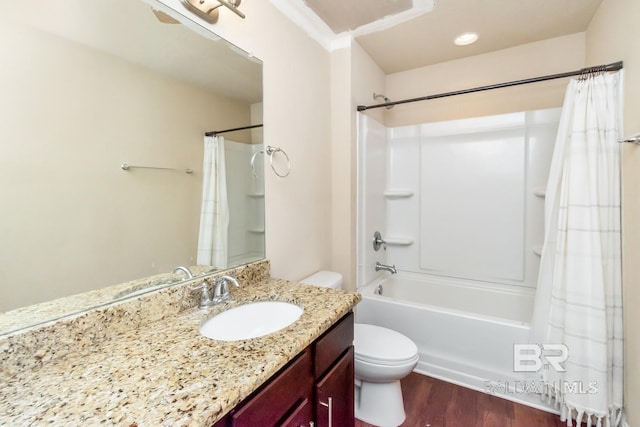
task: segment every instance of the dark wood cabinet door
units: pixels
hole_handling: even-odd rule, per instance
[[[355,422],[354,415],[354,351],[352,345],[348,350],[328,372],[316,384],[316,401],[315,403],[317,427],[353,427]]]
[[[252,398],[244,405],[231,414],[231,427],[265,427],[282,425],[284,421],[296,408],[303,400],[312,400],[313,377],[310,350],[306,349],[298,358],[267,384]]]

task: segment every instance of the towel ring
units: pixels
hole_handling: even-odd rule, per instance
[[[277,176],[283,178],[288,176],[291,171],[291,162],[289,157],[285,151],[278,147],[266,146],[266,152],[270,157],[270,164],[273,171]],[[286,157],[287,161],[287,170],[285,174],[280,174],[276,169],[273,163],[273,158],[275,153],[280,152]]]

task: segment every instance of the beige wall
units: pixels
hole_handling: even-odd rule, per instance
[[[511,81],[580,69],[584,66],[584,33],[580,33],[515,47],[393,74],[387,76],[386,85],[387,96],[394,100],[406,99]],[[567,82],[566,78],[551,81],[432,100],[396,106],[387,112],[385,122],[387,126],[400,126],[419,123],[432,122],[561,106]]]
[[[351,75],[352,89],[352,95],[351,116],[354,121],[357,117],[357,105],[365,105],[378,104],[382,102],[380,99],[373,100],[373,94],[387,94],[387,90],[386,83],[387,77],[382,70],[356,41],[351,48],[352,71]],[[379,121],[383,121],[384,117],[385,108],[368,110],[367,114]]]
[[[4,64],[0,69],[0,118],[0,174],[3,220],[0,226],[0,311],[171,270],[178,264],[195,264],[200,203],[202,158],[202,132],[220,127],[249,123],[249,106],[218,97],[193,86],[155,74],[149,70],[30,28],[3,23],[0,27],[0,54]],[[195,174],[137,170],[126,172],[119,168],[124,161],[133,164],[193,168]]]
[[[640,312],[637,308],[640,302],[640,233],[640,147],[628,144],[623,147],[622,159],[623,205],[623,279],[625,334],[625,405],[629,426],[640,425]],[[629,136],[640,132],[640,62],[640,49],[638,43],[638,19],[640,15],[640,2],[636,0],[604,0],[591,22],[586,33],[586,55],[587,65],[595,65],[623,60],[625,77],[625,99],[624,110],[625,136]]]
[[[334,51],[331,56],[332,126],[332,184],[331,188],[332,202],[332,240],[330,269],[341,273],[344,278],[344,289],[356,290],[356,261],[357,193],[357,116],[356,108],[358,104],[368,104],[373,102],[373,93],[383,93],[385,76],[383,72],[355,41],[350,47]],[[381,120],[381,110],[374,113]]]
[[[341,273],[344,278],[343,288],[353,288],[352,272],[355,261],[355,237],[351,232],[354,226],[355,217],[352,216],[352,201],[356,196],[351,184],[351,168],[353,157],[349,135],[351,131],[350,112],[351,104],[350,100],[351,88],[351,82],[349,78],[352,68],[349,47],[332,52],[331,57],[331,100],[332,130],[331,153],[331,189],[332,205],[331,252],[330,269]]]

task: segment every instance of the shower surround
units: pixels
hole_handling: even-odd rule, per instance
[[[388,129],[370,117],[359,114],[358,179],[358,286],[364,297],[356,312],[358,321],[375,324],[397,330],[417,343],[421,358],[416,371],[479,390],[498,393],[505,398],[550,410],[536,395],[522,391],[526,378],[522,372],[514,372],[513,356],[514,345],[527,343],[544,230],[544,194],[560,113],[560,108],[408,126]],[[398,274],[390,278],[388,273],[375,272],[376,261],[397,267]],[[373,250],[372,239],[375,231],[381,231],[388,249]],[[375,293],[381,283],[382,295]]]

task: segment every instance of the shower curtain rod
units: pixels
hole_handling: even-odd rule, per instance
[[[370,109],[393,106],[395,105],[428,100],[477,92],[519,85],[575,76],[585,74],[603,72],[617,71],[623,68],[623,62],[619,61],[614,63],[585,68],[575,71],[549,75],[538,77],[496,84],[461,90],[421,97],[366,106],[362,105],[357,105],[357,111],[364,111]]]
[[[215,131],[209,131],[205,133],[205,136],[215,136],[218,134],[231,132],[250,129],[261,127],[263,127],[263,124],[255,124],[257,125],[253,125],[242,127],[228,129]]]

